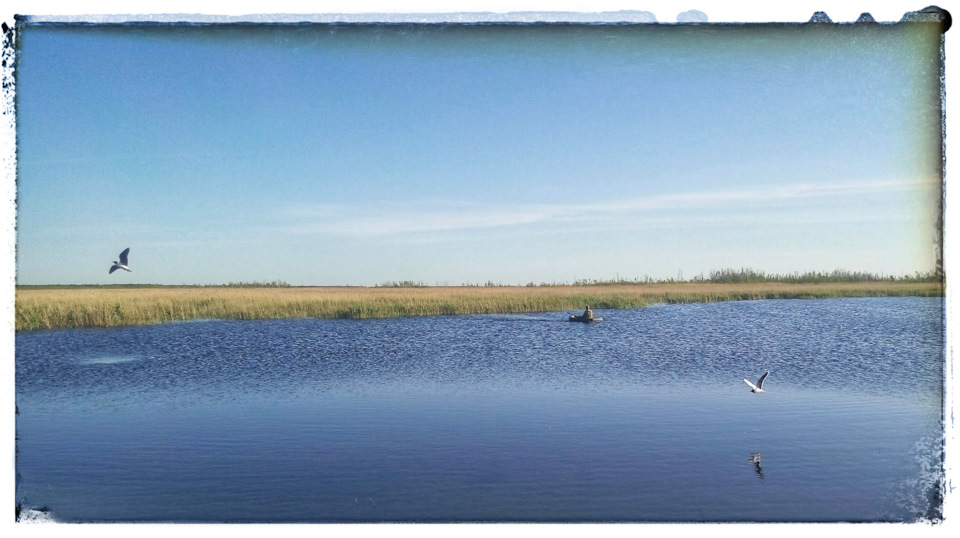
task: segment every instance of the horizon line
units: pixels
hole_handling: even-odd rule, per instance
[[[808,270],[785,273],[768,273],[747,268],[735,269],[709,270],[709,277],[702,272],[687,278],[655,278],[647,275],[643,277],[598,279],[592,278],[576,278],[572,281],[553,281],[505,283],[501,281],[465,282],[454,284],[438,281],[431,284],[423,280],[406,279],[402,280],[386,280],[377,284],[291,284],[283,280],[265,281],[238,281],[223,283],[164,284],[160,283],[58,283],[27,284],[14,283],[15,288],[42,287],[222,287],[249,288],[362,288],[417,287],[543,287],[609,285],[625,284],[629,285],[683,283],[746,283],[750,281],[730,282],[727,278],[739,276],[754,280],[751,282],[812,283],[914,280],[918,281],[942,279],[946,274],[941,270],[934,269],[923,272],[892,274],[836,269],[829,271]],[[789,282],[793,279],[814,279],[808,282]],[[720,277],[720,281],[714,282],[715,277]]]

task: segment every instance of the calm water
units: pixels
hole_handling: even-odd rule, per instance
[[[942,300],[922,298],[872,298],[672,305],[595,312],[605,321],[590,325],[566,322],[566,313],[371,320],[208,321],[133,328],[42,331],[16,334],[17,498],[25,507],[44,507],[59,521],[346,522],[362,521],[916,521],[937,508],[943,379]],[[751,394],[743,380],[770,370],[763,394]]]

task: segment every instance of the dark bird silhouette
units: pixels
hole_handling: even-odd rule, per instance
[[[126,248],[120,253],[119,257],[119,261],[114,261],[112,266],[109,271],[111,275],[115,270],[120,269],[130,272],[133,272],[128,266],[128,254],[130,249]]]
[[[762,387],[763,383],[769,372],[765,372],[759,379],[755,385],[745,378],[743,381],[751,387],[751,393],[758,393],[763,392]]]

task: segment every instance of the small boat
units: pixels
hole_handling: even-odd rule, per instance
[[[601,322],[603,318],[596,317],[590,318],[586,318],[580,314],[580,316],[571,314],[568,321],[577,322],[590,323],[597,322]]]

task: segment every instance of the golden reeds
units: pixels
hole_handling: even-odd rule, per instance
[[[60,288],[20,288],[16,289],[15,330],[136,325],[202,319],[349,318],[353,319],[464,314],[578,311],[589,305],[595,309],[637,308],[656,303],[700,302],[755,299],[917,295],[922,296],[943,296],[943,289],[939,282],[872,282],[800,284],[776,283],[720,284],[707,282],[581,286],[529,286],[377,288],[357,287],[149,287],[127,288],[102,287]]]

